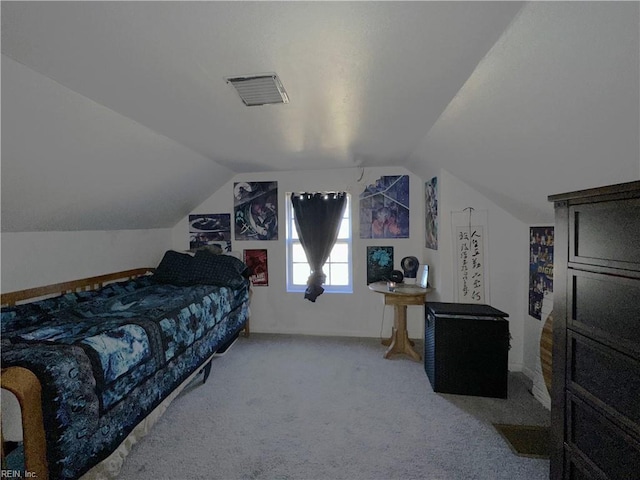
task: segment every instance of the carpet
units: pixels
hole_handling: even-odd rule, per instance
[[[213,359],[211,374],[206,383],[196,381],[174,401],[148,435],[134,446],[117,480],[549,480],[549,460],[522,457],[514,454],[491,424],[544,424],[550,413],[527,392],[527,385],[511,377],[509,399],[499,399],[437,394],[433,392],[422,364],[400,354],[384,360],[385,348],[377,338],[330,337],[264,334],[252,332],[249,337],[241,336],[227,354]],[[420,340],[416,340],[416,350],[420,351]]]
[[[494,424],[495,428],[508,443],[514,453],[520,456],[539,458],[549,458],[549,439],[550,433],[548,427],[541,426],[498,424]]]

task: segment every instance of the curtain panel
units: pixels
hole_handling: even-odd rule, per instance
[[[311,274],[308,279],[304,298],[314,303],[317,297],[324,292],[323,284],[327,280],[323,268],[336,241],[341,222],[346,204],[347,197],[345,192],[332,192],[330,193],[306,193],[292,194],[291,199],[294,211],[294,219],[300,241],[311,269]]]

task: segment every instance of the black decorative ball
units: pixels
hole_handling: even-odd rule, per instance
[[[403,281],[404,277],[402,272],[398,270],[394,270],[390,273],[389,280],[393,282],[400,283]]]

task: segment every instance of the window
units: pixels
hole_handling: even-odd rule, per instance
[[[352,247],[351,236],[351,220],[350,195],[348,195],[345,209],[336,242],[327,261],[323,267],[323,271],[326,275],[326,281],[323,287],[326,293],[352,293],[352,268],[351,251]],[[294,211],[291,199],[291,193],[287,193],[286,201],[287,230],[286,234],[287,252],[287,292],[304,292],[307,286],[307,280],[311,272],[304,250],[300,242],[294,220]]]

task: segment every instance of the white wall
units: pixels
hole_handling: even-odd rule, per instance
[[[156,267],[164,252],[171,247],[171,229],[155,229],[151,230],[90,231],[5,233],[1,233],[1,291],[7,292],[141,267]]]
[[[490,299],[487,303],[509,314],[509,327],[512,338],[509,354],[509,369],[515,371],[523,370],[523,353],[525,340],[524,323],[527,312],[528,256],[528,227],[503,209],[445,170],[441,170],[438,177],[439,189],[439,227],[438,251],[424,249],[424,257],[429,259],[434,265],[433,284],[438,293],[437,300],[445,302],[455,302],[455,287],[452,224],[451,212],[458,212],[467,207],[472,207],[477,211],[486,210],[488,223],[484,238],[488,245],[488,258],[484,259],[488,266]]]
[[[508,313],[512,338],[509,359],[509,370],[519,371],[523,369],[523,353],[525,341],[525,319],[527,313],[528,259],[528,226],[443,169],[439,175],[439,250],[429,250],[424,247],[424,180],[400,168],[387,167],[366,169],[360,182],[361,169],[347,169],[306,172],[276,172],[238,175],[191,213],[233,213],[233,183],[240,181],[277,181],[279,190],[279,219],[283,230],[285,192],[298,191],[346,190],[352,194],[354,286],[354,294],[322,294],[314,304],[304,299],[302,293],[286,293],[285,250],[284,229],[278,241],[232,241],[232,250],[240,252],[244,249],[263,248],[268,249],[269,287],[255,287],[252,308],[252,329],[257,332],[379,337],[384,314],[383,336],[389,335],[393,319],[392,307],[384,308],[382,298],[366,287],[366,246],[371,245],[394,245],[395,269],[404,256],[415,255],[424,263],[430,263],[431,282],[435,289],[428,299],[438,301],[454,301],[453,253],[451,227],[451,211],[458,211],[468,206],[488,210],[488,222],[490,302],[493,306]],[[411,228],[409,239],[372,240],[359,238],[358,195],[381,175],[410,174]],[[411,338],[422,338],[424,330],[423,309],[409,307],[408,312],[408,328]],[[188,220],[186,216],[173,230],[173,249],[187,249],[189,245]]]
[[[268,249],[269,287],[254,287],[251,322],[252,330],[258,332],[375,337],[379,337],[384,314],[383,336],[390,335],[393,318],[393,307],[384,308],[382,296],[369,290],[366,284],[366,246],[371,245],[394,246],[394,268],[400,269],[400,259],[411,254],[420,258],[424,241],[424,184],[421,179],[402,168],[366,168],[362,179],[358,181],[363,170],[357,168],[296,172],[273,172],[238,175],[192,212],[196,214],[219,213],[233,213],[233,183],[241,181],[278,181],[278,202],[280,229],[278,241],[232,241],[232,249],[240,252],[244,249],[263,248]],[[320,191],[326,190],[344,190],[352,195],[353,237],[354,294],[322,294],[314,304],[304,299],[303,293],[286,293],[285,248],[285,192]],[[382,175],[405,175],[410,175],[410,239],[360,239],[358,197],[366,185],[373,183]],[[412,338],[423,337],[424,322],[423,309],[418,307],[408,307],[408,331]],[[187,216],[173,230],[173,246],[177,249],[187,249],[189,241]]]
[[[549,293],[545,295],[541,312],[541,321],[528,315],[525,316],[524,335],[525,341],[523,359],[523,372],[533,381],[532,388],[532,393],[543,405],[549,409],[551,408],[551,399],[545,383],[542,373],[540,354],[540,340],[544,324],[553,307],[553,294]]]

